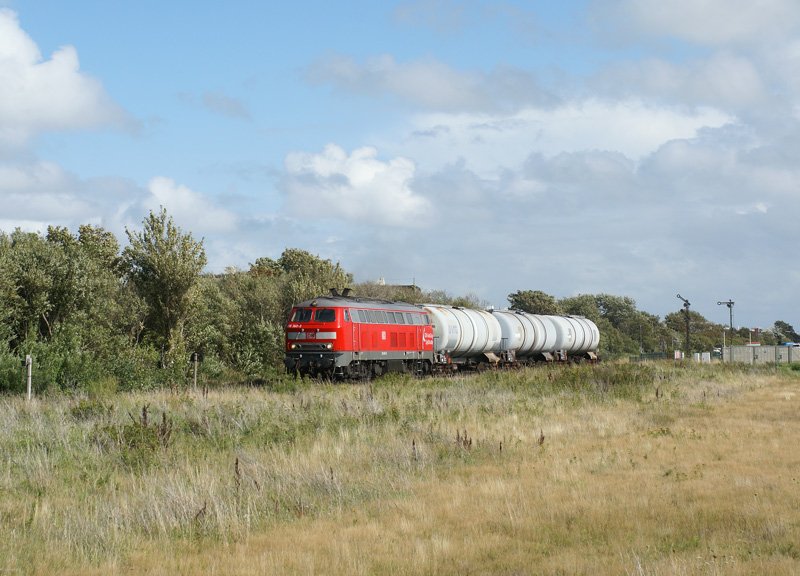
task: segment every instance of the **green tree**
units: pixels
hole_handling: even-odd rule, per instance
[[[596,296],[587,294],[564,298],[559,301],[559,305],[566,314],[586,317],[596,323],[600,320],[601,316],[600,310],[597,303]]]
[[[372,281],[356,284],[353,288],[353,294],[358,297],[373,298],[394,301],[402,301],[410,303],[435,303],[429,293],[425,293],[418,287],[414,285],[402,285],[382,284]]]
[[[600,294],[595,297],[600,314],[611,322],[617,328],[627,332],[634,332],[630,328],[637,324],[638,318],[638,314],[635,301],[629,297],[624,297],[605,294]]]
[[[779,320],[774,322],[773,331],[780,342],[800,342],[800,335],[795,330],[792,325],[784,321]]]
[[[16,348],[26,341],[49,336],[52,332],[51,313],[53,309],[52,293],[54,289],[54,282],[59,275],[56,271],[57,259],[53,246],[47,243],[41,235],[22,231],[18,229],[11,234],[4,261],[4,273],[12,284],[12,293],[7,295],[7,305],[10,305],[8,314],[11,331],[12,348]]]
[[[317,296],[328,293],[331,288],[342,289],[351,285],[354,278],[342,268],[338,262],[334,263],[329,260],[321,258],[301,249],[286,249],[277,262],[284,273],[282,277],[282,307],[283,317],[287,316],[291,307],[295,303]]]
[[[130,324],[123,309],[119,305],[122,286],[117,268],[113,265],[118,253],[118,244],[112,234],[98,227],[81,226],[81,234],[75,237],[67,228],[50,226],[45,236],[16,230],[9,236],[2,235],[0,242],[0,299],[4,313],[0,333],[11,352],[20,355],[34,353],[38,368],[38,380],[43,386],[78,387],[106,377],[113,372],[118,358],[125,353],[126,340],[121,329]]]
[[[276,261],[268,257],[258,257],[255,262],[250,265],[249,273],[256,276],[268,276],[272,277],[279,276],[284,271],[279,262]]]
[[[474,293],[469,293],[465,295],[455,298],[452,303],[452,306],[476,309],[485,309],[490,305],[487,301],[482,299]]]
[[[91,225],[79,225],[78,242],[85,254],[94,262],[99,266],[104,268],[110,272],[117,274],[119,269],[120,260],[119,251],[120,249],[119,244],[114,234],[100,227]]]
[[[562,308],[554,297],[539,290],[526,290],[513,293],[507,297],[512,309],[514,309],[533,314],[552,315],[560,315],[564,313]]]
[[[148,314],[145,320],[145,329],[152,337],[155,344],[167,352],[171,363],[184,352],[183,327],[189,312],[191,290],[197,282],[200,274],[207,261],[202,241],[196,241],[190,233],[183,233],[163,207],[157,214],[151,211],[143,221],[143,229],[139,231],[126,230],[129,242],[122,254],[122,262],[128,278],[148,306]]]
[[[12,328],[11,324],[12,320],[13,309],[18,303],[18,297],[16,293],[14,277],[11,274],[9,262],[11,247],[11,242],[8,236],[0,232],[0,347],[8,343],[12,335]]]

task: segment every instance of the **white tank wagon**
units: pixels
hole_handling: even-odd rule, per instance
[[[489,311],[441,305],[427,304],[422,307],[431,315],[434,335],[434,351],[437,356],[449,362],[460,364],[496,363],[498,359],[493,353],[500,349],[502,334],[500,325],[496,317]]]
[[[441,305],[428,304],[422,307],[431,315],[434,337],[434,352],[438,363],[452,364],[479,368],[491,365],[578,359],[596,360],[600,336],[598,328],[592,321],[580,316],[559,316],[530,314],[518,311],[487,311]]]
[[[592,321],[584,317],[574,316],[535,315],[517,311],[493,311],[501,326],[503,349],[506,356],[520,360],[566,360],[572,358],[582,358],[595,360],[600,337],[598,328]]]

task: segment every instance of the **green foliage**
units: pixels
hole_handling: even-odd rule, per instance
[[[142,232],[126,230],[130,245],[123,250],[122,260],[127,276],[150,308],[145,324],[156,344],[164,348],[168,355],[163,364],[174,364],[181,355],[183,344],[182,324],[187,318],[190,307],[190,291],[195,284],[207,260],[201,241],[195,241],[190,233],[183,234],[163,207],[157,215],[152,212],[144,219]]]
[[[638,310],[634,300],[628,297],[620,297],[607,294],[585,294],[559,299],[540,291],[524,290],[509,295],[510,307],[537,314],[566,314],[586,317],[597,325],[601,334],[599,353],[606,359],[644,352],[663,352],[670,347],[675,332],[661,323],[658,317]]]
[[[418,287],[414,285],[395,285],[381,284],[374,282],[365,282],[357,284],[353,287],[353,295],[360,297],[412,303],[434,303],[438,301],[429,293],[425,293]]]
[[[690,310],[689,317],[690,351],[707,350],[711,350],[716,346],[721,344],[723,326],[715,323],[711,323],[700,314]],[[671,313],[666,316],[664,321],[666,326],[670,329],[675,332],[681,349],[685,348],[686,318],[686,313],[682,310],[680,311]],[[745,343],[744,339],[739,343]]]
[[[578,296],[568,297],[560,300],[561,307],[566,314],[586,317],[597,324],[601,319],[601,312],[596,297],[588,294]]]
[[[509,294],[508,298],[511,308],[532,314],[553,315],[559,315],[564,313],[562,307],[554,297],[539,290],[525,290]]]
[[[24,357],[21,358],[12,354],[5,346],[0,346],[0,392],[23,392],[26,386],[23,381],[25,377],[24,370]]]
[[[8,319],[12,333],[12,347],[27,339],[50,335],[50,325],[48,318],[54,306],[51,296],[55,280],[65,275],[56,273],[57,255],[53,248],[40,235],[15,230],[12,234],[3,259],[4,275],[13,288],[5,296]]]
[[[324,260],[304,250],[296,249],[286,249],[277,262],[283,271],[281,292],[282,298],[281,308],[284,317],[287,317],[292,305],[295,303],[328,293],[330,288],[335,288],[340,291],[352,283],[353,277],[342,268],[338,262],[334,264],[329,260]]]
[[[168,376],[159,364],[161,357],[160,352],[146,342],[137,346],[123,348],[112,367],[111,375],[116,378],[120,391],[143,390],[150,390],[169,383]]]
[[[773,330],[777,336],[777,343],[784,342],[800,342],[800,334],[797,333],[792,325],[784,321],[779,320],[774,323]]]
[[[268,257],[260,257],[252,264],[249,271],[251,275],[258,276],[279,276],[284,271],[280,263]]]
[[[37,341],[30,346],[31,354],[34,359],[34,385],[36,390],[57,389],[80,389],[85,383],[99,379],[104,371],[101,361],[84,346],[79,329],[73,325],[60,325],[49,342]]]

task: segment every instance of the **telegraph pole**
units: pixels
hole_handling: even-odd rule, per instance
[[[685,330],[686,331],[685,338],[686,353],[690,355],[690,317],[689,313],[690,309],[690,302],[679,294],[677,294],[677,298],[684,302],[683,306],[684,310],[686,327]]]

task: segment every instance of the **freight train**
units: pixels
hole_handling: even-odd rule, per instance
[[[513,310],[482,310],[434,304],[416,305],[400,302],[351,297],[347,289],[341,295],[334,289],[330,294],[296,304],[292,309],[286,326],[284,363],[289,373],[338,379],[352,378],[365,379],[393,371],[417,374],[518,366],[538,362],[571,361],[596,361],[600,335],[598,328],[592,321],[580,316],[536,315]]]

